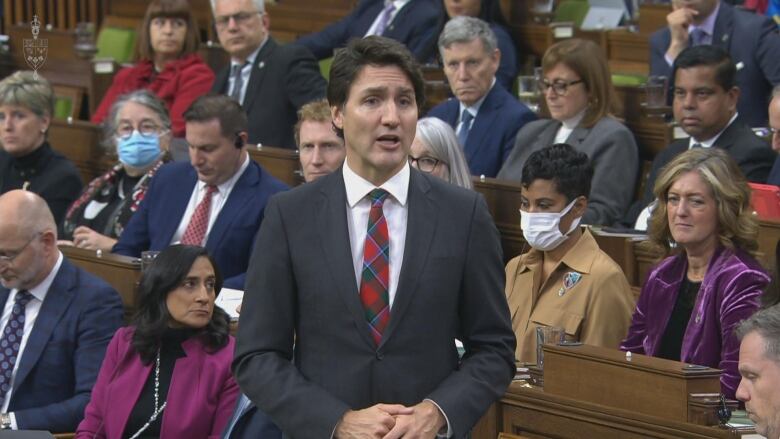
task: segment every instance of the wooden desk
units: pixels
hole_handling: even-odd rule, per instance
[[[297,150],[283,148],[264,146],[259,147],[251,145],[247,148],[251,158],[259,164],[272,175],[292,187],[299,185],[303,182],[302,174],[300,170],[300,164]]]

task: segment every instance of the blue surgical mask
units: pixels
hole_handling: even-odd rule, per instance
[[[159,157],[161,153],[159,135],[144,136],[136,129],[131,136],[127,138],[117,138],[117,144],[119,159],[123,164],[136,168],[143,168],[148,166],[155,162]]]

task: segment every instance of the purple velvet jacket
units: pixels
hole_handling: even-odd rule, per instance
[[[239,389],[230,371],[230,367],[235,347],[235,339],[231,336],[227,345],[214,353],[208,353],[197,338],[188,339],[181,345],[187,356],[176,360],[167,398],[168,403],[162,414],[161,439],[198,438],[219,438],[230,418],[238,397]],[[128,419],[153,368],[151,364],[145,366],[131,346],[132,326],[118,329],[109,345],[88,405],[85,410],[85,418],[78,426],[75,438],[121,438]]]
[[[733,332],[737,325],[758,309],[761,293],[771,279],[757,261],[744,251],[738,250],[733,251],[721,246],[714,254],[703,281],[684,335],[681,352],[681,362],[722,369],[721,388],[726,397],[733,399],[740,380],[738,369],[739,342]],[[676,301],[680,286],[687,271],[687,259],[684,253],[664,259],[651,271],[642,289],[627,337],[620,345],[621,350],[653,356],[657,351]]]

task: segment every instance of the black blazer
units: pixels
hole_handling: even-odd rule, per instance
[[[250,265],[233,369],[243,392],[278,424],[286,436],[297,438],[328,438],[346,410],[366,408],[378,403],[416,404],[427,398],[436,402],[447,415],[456,438],[463,437],[495,400],[503,394],[514,373],[514,338],[504,291],[505,278],[499,236],[482,196],[412,169],[409,187],[407,235],[402,269],[389,323],[378,348],[370,334],[356,284],[348,230],[344,181],[341,170],[270,199]],[[458,337],[467,351],[460,362],[454,342]]]
[[[320,73],[319,67],[316,61],[306,48],[296,45],[279,45],[270,36],[266,43],[255,58],[242,105],[248,115],[249,123],[249,143],[296,149],[293,128],[297,121],[297,112],[300,107],[311,101],[325,97],[326,82]],[[212,92],[227,94],[229,85],[230,65],[219,72],[212,87]]]

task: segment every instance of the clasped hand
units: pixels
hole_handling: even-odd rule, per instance
[[[336,429],[334,437],[340,439],[361,439],[365,438],[380,439],[430,439],[435,438],[438,431],[446,425],[446,421],[436,405],[429,401],[424,401],[410,408],[399,404],[378,404],[365,409],[347,412],[342,418]]]

